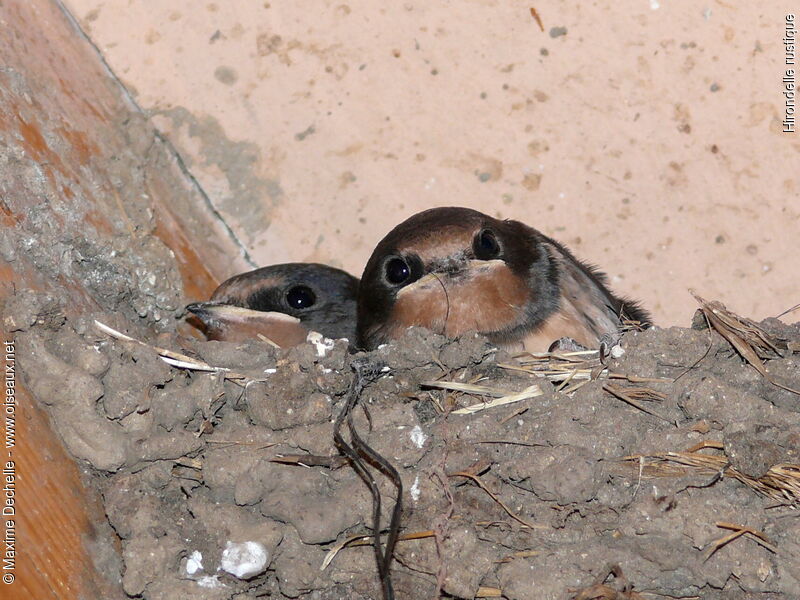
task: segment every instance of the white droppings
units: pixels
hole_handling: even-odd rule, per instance
[[[381,368],[381,372],[388,372],[392,369],[390,367],[386,366],[385,366]]]
[[[322,368],[322,370],[321,370],[323,374],[328,374],[332,372],[332,369],[330,368]]]
[[[322,357],[326,356],[327,352],[333,349],[335,345],[334,340],[325,337],[321,334],[312,330],[307,337],[307,342],[311,343],[315,345],[318,357]]]
[[[202,555],[199,551],[195,550],[190,555],[187,559],[185,570],[188,575],[193,575],[199,571],[203,570],[202,559]]]
[[[620,344],[613,346],[610,350],[610,356],[615,359],[619,358],[625,354],[625,351]]]
[[[417,475],[410,489],[410,495],[413,501],[415,502],[420,498],[421,492],[419,485],[419,476]]]
[[[277,372],[277,369],[275,368],[268,368],[264,370],[265,375],[266,374],[273,374]]]
[[[267,566],[268,558],[268,553],[266,549],[262,544],[252,541],[241,542],[235,543],[227,540],[226,547],[222,554],[220,568],[240,579],[249,579],[265,571]]]
[[[652,10],[656,10],[660,8],[660,4],[658,0],[650,0],[650,7]]]
[[[422,430],[419,425],[415,425],[410,434],[410,438],[417,448],[422,448],[427,438]]]
[[[210,575],[206,575],[196,580],[197,584],[202,587],[207,588],[215,589],[216,588],[222,588],[227,587],[215,576]]]

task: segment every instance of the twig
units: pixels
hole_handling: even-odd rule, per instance
[[[714,329],[728,341],[746,361],[752,365],[768,382],[781,389],[800,395],[800,391],[796,390],[776,381],[769,373],[757,353],[756,348],[763,351],[770,350],[780,357],[782,353],[775,340],[753,322],[743,318],[729,311],[719,302],[708,302],[691,290],[689,291],[701,305],[701,309],[708,319]]]
[[[682,477],[686,475],[688,468],[698,473],[711,473],[738,480],[760,494],[780,501],[785,504],[800,506],[800,464],[783,463],[774,465],[762,476],[757,479],[742,473],[730,466],[727,456],[705,454],[694,451],[686,452],[668,452],[650,455],[634,455],[623,457],[623,461],[636,461],[639,465],[640,471],[646,476]],[[703,442],[702,448],[721,448],[720,442]],[[641,460],[649,461],[641,471]],[[697,450],[699,444],[689,450]]]
[[[350,461],[352,467],[367,485],[373,498],[373,521],[374,549],[384,600],[393,600],[394,596],[390,573],[391,563],[399,532],[402,503],[402,481],[396,469],[361,438],[356,429],[353,420],[353,411],[367,382],[380,376],[382,372],[382,365],[374,364],[365,359],[356,359],[350,362],[355,374],[344,405],[334,424],[334,441],[341,451]],[[367,467],[368,462],[391,480],[398,491],[391,517],[385,551],[382,547],[379,535],[380,531],[381,496],[376,481]],[[352,445],[346,443],[341,433],[341,427],[346,420]]]
[[[320,566],[321,571],[325,570],[330,564],[338,553],[346,547],[361,546],[373,543],[374,535],[355,535],[347,538],[336,544],[329,550]],[[398,537],[396,541],[405,541],[429,538],[436,536],[434,530],[425,530],[427,531],[414,532],[403,534]]]
[[[729,534],[710,543],[706,551],[706,555],[702,562],[708,561],[714,553],[721,548],[741,536],[746,535],[768,550],[773,553],[777,553],[777,548],[769,542],[768,538],[761,532],[752,528],[740,525],[724,522],[717,522],[715,526],[725,529],[733,530],[733,533]]]
[[[349,463],[348,458],[341,456],[323,456],[307,454],[277,454],[269,461],[282,464],[305,466],[317,466],[326,467],[332,469],[337,469]]]
[[[452,411],[452,414],[472,414],[487,409],[514,403],[518,402],[539,396],[543,394],[538,385],[531,385],[520,393],[512,394],[502,397],[480,404],[466,407]]]
[[[219,372],[227,379],[233,380],[266,381],[263,379],[256,379],[233,371],[224,367],[215,367],[205,362],[175,351],[148,344],[118,331],[96,320],[93,322],[99,330],[113,338],[123,341],[134,343],[150,349],[156,352],[162,360],[171,366],[185,369],[208,372]]]
[[[547,526],[531,523],[525,520],[511,511],[484,483],[479,476],[467,471],[460,471],[447,475],[450,477],[464,477],[473,481],[483,490],[496,502],[498,503],[509,516],[523,525],[531,529],[549,529],[549,527]]]
[[[784,311],[774,318],[779,319],[787,314],[788,314],[800,308],[800,303]]]
[[[604,384],[603,389],[619,399],[642,411],[655,417],[661,419],[670,424],[675,425],[674,422],[648,409],[640,403],[637,399],[630,395],[626,389],[612,384]],[[631,388],[637,390],[640,388]]]
[[[452,414],[472,414],[486,409],[518,402],[542,395],[541,388],[537,385],[531,385],[521,392],[515,393],[475,384],[447,381],[427,381],[420,384],[422,386],[432,387],[441,389],[457,391],[483,396],[492,396],[494,400],[466,407],[452,411]]]

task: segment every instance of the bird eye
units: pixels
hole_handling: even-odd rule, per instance
[[[392,284],[397,285],[404,283],[410,278],[411,270],[406,261],[398,257],[393,257],[385,263],[385,276],[388,282]]]
[[[291,308],[298,309],[304,309],[313,306],[316,302],[316,297],[313,291],[309,287],[302,285],[291,287],[286,294],[286,301]]]
[[[473,248],[476,258],[483,260],[488,260],[496,258],[500,255],[500,246],[494,233],[488,229],[484,229],[478,233],[473,242]]]

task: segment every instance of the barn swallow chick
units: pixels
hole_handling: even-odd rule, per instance
[[[332,339],[346,338],[354,341],[358,279],[341,270],[320,264],[302,263],[291,263],[265,267],[231,277],[217,288],[209,301],[190,304],[185,309],[198,318],[208,339],[234,342],[265,337],[281,347],[289,347],[305,341],[309,331],[316,331]]]
[[[649,322],[649,315],[635,303],[616,296],[607,288],[605,275],[578,260],[564,246],[521,222],[497,219],[468,208],[447,207],[430,209],[415,215],[396,227],[380,241],[365,267],[358,293],[357,341],[361,348],[370,349],[401,336],[408,327],[421,326],[452,338],[472,330],[486,335],[492,342],[510,351],[546,352],[557,339],[569,338],[586,347],[598,347],[602,339],[619,333],[623,320]]]

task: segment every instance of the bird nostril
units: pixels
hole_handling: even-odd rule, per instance
[[[501,251],[500,245],[495,234],[491,230],[483,229],[476,236],[473,241],[473,251],[477,259],[488,260],[496,258],[500,255]]]
[[[196,302],[198,303],[191,303],[185,306],[185,310],[193,314],[197,314],[205,311],[205,307],[203,303]]]

